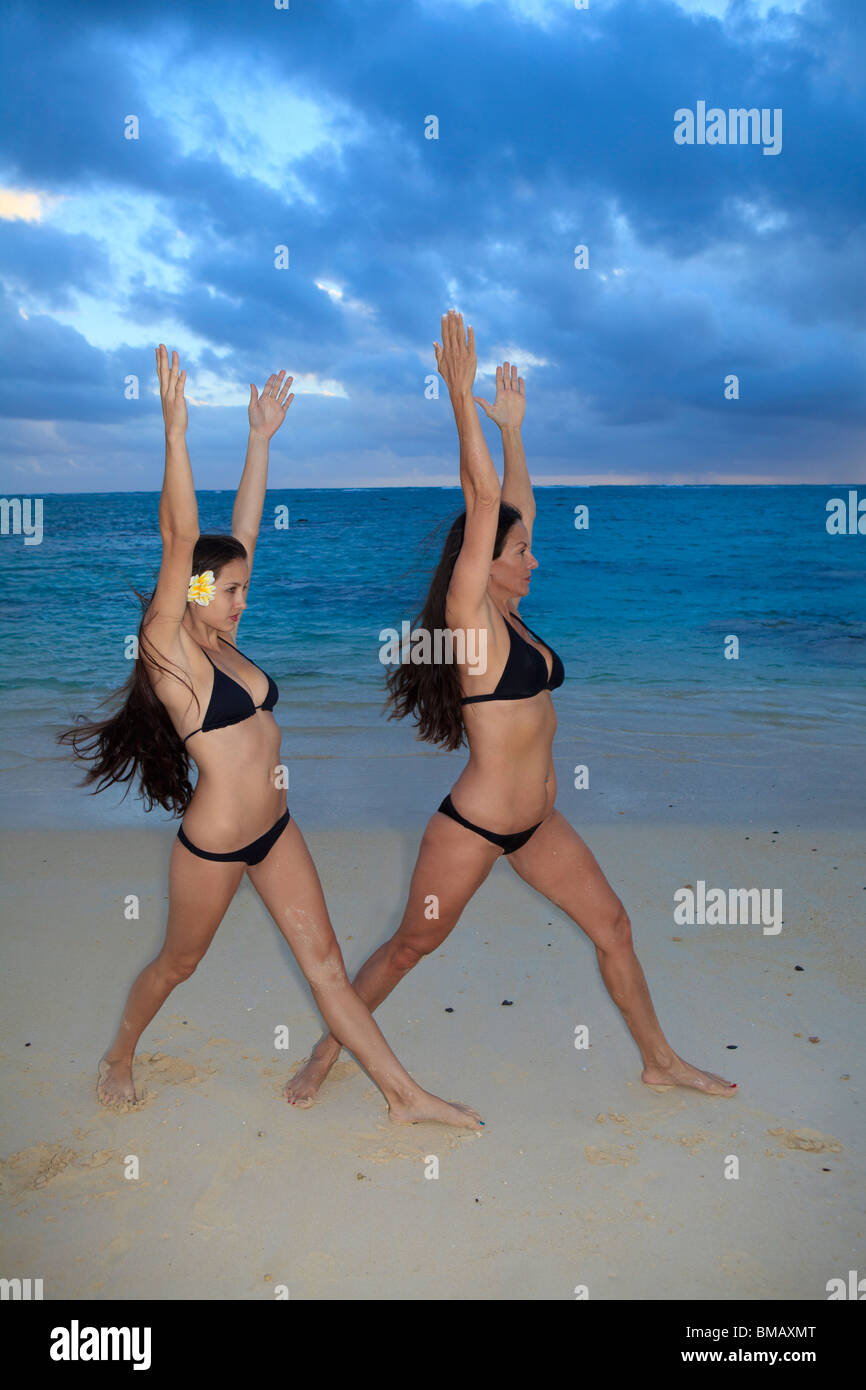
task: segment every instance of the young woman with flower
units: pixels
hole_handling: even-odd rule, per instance
[[[186,442],[185,374],[161,343],[156,355],[165,428],[166,460],[159,519],[163,550],[158,581],[139,630],[139,660],[126,688],[123,706],[111,719],[66,731],[60,738],[93,764],[84,779],[102,787],[138,776],[148,810],[156,803],[184,816],[170,857],[168,922],[163,947],[132,985],[115,1039],[99,1064],[98,1097],[107,1106],[136,1102],[131,1065],[138,1039],[176,985],[191,975],[205,953],[246,871],[295,955],[333,1036],[351,1050],[385,1095],[392,1120],[402,1123],[433,1121],[476,1130],[482,1122],[474,1109],[426,1093],[404,1070],[350,982],[327,911],[318,875],[298,826],[289,814],[280,772],[280,729],[271,711],[279,693],[272,679],[238,650],[234,634],[244,610],[266,489],[269,441],[283,421],[293,398],[283,371],[269,378],[260,398],[251,385],[249,447],[233,510],[231,536],[200,535],[195,491]],[[194,790],[189,782],[190,755],[199,771]]]

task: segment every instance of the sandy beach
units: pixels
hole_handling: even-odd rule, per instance
[[[864,1120],[856,1048],[862,1041],[863,962],[857,936],[865,899],[860,831],[622,824],[578,827],[630,912],[638,951],[665,1034],[682,1057],[739,1083],[733,1101],[644,1087],[638,1051],[602,983],[593,949],[583,933],[500,862],[444,946],[407,977],[375,1015],[400,1059],[427,1090],[474,1105],[487,1121],[484,1135],[390,1124],[382,1095],[345,1052],[313,1108],[298,1112],[281,1100],[281,1087],[320,1035],[320,1021],[300,969],[246,879],[197,973],[177,989],[143,1037],[134,1072],[143,1103],[129,1114],[106,1113],[95,1100],[96,1063],[114,1031],[128,986],[163,940],[171,829],[8,831],[3,836],[2,1189],[4,1273],[43,1278],[45,1299],[573,1299],[579,1285],[594,1299],[826,1299],[826,1281],[862,1265]],[[418,843],[417,833],[319,831],[307,834],[350,974],[397,925]],[[782,888],[783,930],[766,935],[759,924],[675,926],[674,892],[700,879],[713,886]],[[130,894],[141,901],[138,921],[123,915]],[[289,1028],[289,1048],[274,1049],[279,1027]],[[579,1026],[589,1028],[589,1048],[574,1047]]]

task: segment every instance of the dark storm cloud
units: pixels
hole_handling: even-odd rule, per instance
[[[65,376],[50,419],[118,421],[116,382],[131,371],[152,379],[152,324],[179,323],[212,346],[184,364],[221,372],[229,348],[238,378],[262,380],[273,364],[343,382],[351,399],[301,396],[293,423],[308,467],[319,439],[347,480],[401,475],[399,460],[436,455],[453,468],[453,441],[444,412],[422,398],[452,279],[483,358],[510,342],[546,361],[526,374],[532,407],[527,419],[540,472],[646,470],[662,479],[671,467],[780,475],[793,466],[841,477],[860,448],[862,347],[863,101],[855,76],[864,53],[864,12],[856,0],[814,0],[799,14],[757,24],[746,5],[732,6],[725,24],[658,2],[562,11],[548,31],[493,4],[475,7],[334,0],[326,6],[294,0],[288,13],[235,5],[11,5],[2,21],[5,52],[27,53],[27,62],[9,62],[0,111],[6,133],[4,186],[83,195],[89,187],[126,190],[159,200],[190,251],[185,261],[166,243],[165,255],[184,282],[110,284],[103,241],[18,221],[0,223],[6,295],[2,303],[5,352],[15,356],[14,388],[0,386],[0,411],[18,421],[10,446],[13,456],[33,453],[25,421],[46,419],[42,363]],[[136,62],[136,43],[158,39],[180,74],[188,58],[232,60],[253,94],[264,78],[319,101],[346,143],[320,146],[291,165],[304,198],[259,181],[253,145],[248,170],[231,169],[221,155],[230,136],[216,90],[195,93],[209,148],[185,156]],[[673,111],[697,103],[783,109],[783,151],[767,157],[759,147],[677,146],[673,139]],[[105,297],[129,329],[129,347],[104,353],[44,315],[20,320],[17,291],[38,292],[47,311],[68,308],[77,292]],[[314,284],[335,281],[369,313],[348,311]],[[141,115],[142,140],[127,143],[117,133],[129,111]],[[741,401],[723,400],[723,377],[741,374]],[[290,246],[291,271],[273,271],[273,249]],[[572,268],[575,244],[590,247],[590,271]],[[423,139],[423,120],[434,113],[441,123],[438,142]],[[140,411],[156,427],[159,403],[148,397]],[[223,429],[203,415],[203,431]]]

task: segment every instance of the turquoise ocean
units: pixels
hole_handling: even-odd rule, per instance
[[[567,681],[554,695],[559,722],[555,751],[560,807],[575,826],[628,820],[751,824],[766,828],[866,825],[866,536],[827,533],[827,502],[849,494],[851,485],[538,488],[533,550],[540,564],[519,611],[564,660]],[[276,677],[291,809],[302,828],[422,828],[465,762],[465,753],[447,753],[417,741],[412,724],[387,719],[380,633],[418,615],[448,526],[463,506],[459,488],[335,489],[268,491],[247,609],[238,631],[238,647]],[[128,636],[136,632],[141,611],[132,589],[152,590],[160,560],[158,493],[54,494],[44,497],[41,544],[4,534],[0,637],[0,818],[5,826],[177,825],[169,815],[113,788],[94,796],[75,785],[81,774],[53,737],[79,714],[102,716],[97,704],[126,680]],[[201,531],[229,531],[233,492],[198,493]],[[589,787],[575,789],[574,768],[589,770]],[[738,638],[739,658],[725,659],[726,638]],[[588,527],[574,526],[578,506],[588,507]],[[286,507],[290,524],[280,529],[274,517]]]

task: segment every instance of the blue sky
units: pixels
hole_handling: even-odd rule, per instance
[[[177,350],[189,376],[190,448],[197,487],[236,486],[246,443],[249,384],[284,366],[295,378],[296,399],[271,449],[271,486],[455,484],[456,437],[447,396],[425,398],[442,312],[455,305],[474,326],[480,366],[475,393],[492,399],[495,362],[516,361],[527,386],[524,438],[535,482],[853,482],[864,477],[864,93],[866,6],[862,0],[590,0],[586,10],[564,0],[314,0],[177,3],[6,0],[0,25],[4,56],[0,158],[0,316],[2,340],[0,488],[8,495],[160,488],[164,443],[153,356],[158,340]],[[766,156],[760,144],[676,144],[674,111],[707,107],[782,110],[782,150]],[[124,399],[129,374],[141,378],[140,400]],[[289,246],[289,269],[274,268],[275,246]],[[739,378],[739,400],[724,399],[728,374]],[[139,140],[123,138],[128,115],[139,118]],[[575,246],[588,246],[589,267],[574,268]],[[439,139],[424,139],[426,117],[438,118]],[[487,439],[498,458],[498,430],[485,420]]]

